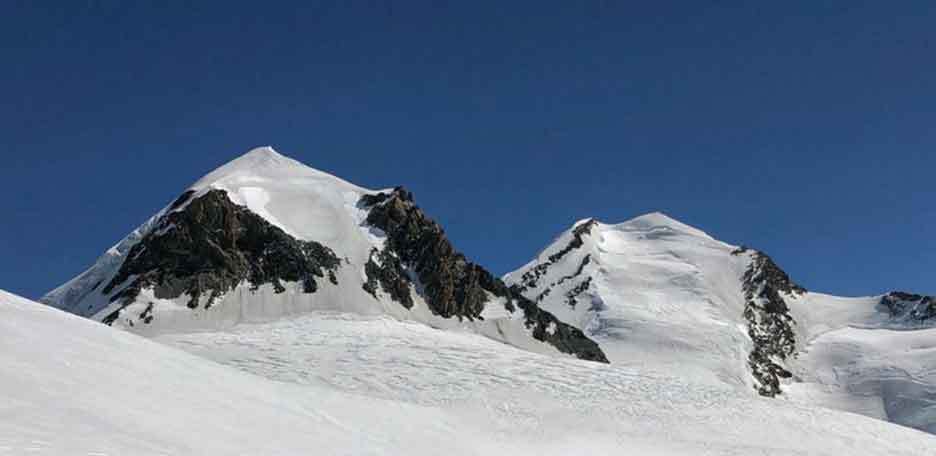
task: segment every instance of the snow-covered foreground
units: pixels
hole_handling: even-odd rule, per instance
[[[297,319],[259,325],[243,325],[228,332],[160,336],[160,340],[252,373],[229,367],[5,293],[0,291],[0,379],[4,396],[0,404],[0,454],[118,455],[395,454],[586,454],[697,455],[713,454],[814,455],[936,455],[936,437],[856,415],[732,395],[729,391],[653,373],[525,352],[473,334],[444,331],[382,317],[352,317],[345,314],[313,314]]]
[[[491,448],[490,441],[456,417],[436,409],[344,394],[327,387],[276,382],[253,376],[106,326],[65,313],[0,291],[0,416],[0,454],[123,455],[157,455],[433,454],[441,447],[454,454],[477,454]]]
[[[861,416],[740,394],[720,382],[700,383],[631,365],[606,365],[530,353],[471,334],[436,330],[415,322],[403,322],[384,317],[367,317],[330,313],[317,313],[278,322],[239,326],[226,331],[158,336],[157,340],[264,377],[314,387],[324,384],[377,399],[389,399],[441,409],[476,428],[495,447],[510,446],[548,454],[690,454],[778,455],[889,454],[936,455],[936,437]]]

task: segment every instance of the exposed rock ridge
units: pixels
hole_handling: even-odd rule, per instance
[[[194,199],[191,191],[185,193],[174,202],[157,227],[132,248],[117,273],[101,291],[106,295],[119,290],[110,297],[111,302],[121,302],[123,306],[105,317],[103,321],[109,324],[118,318],[122,309],[134,301],[143,288],[153,288],[156,298],[171,299],[185,294],[190,297],[187,306],[194,309],[202,303],[207,309],[219,298],[243,282],[249,282],[255,289],[264,284],[272,284],[276,293],[286,291],[282,282],[300,282],[305,293],[314,293],[319,287],[318,279],[326,278],[337,285],[336,271],[341,262],[331,249],[316,242],[298,240],[244,207],[234,204],[223,190],[212,190]],[[139,320],[149,324],[153,317],[150,309],[139,316]]]
[[[936,324],[936,297],[909,293],[898,291],[894,291],[881,297],[880,304],[887,309],[892,319],[902,322],[908,323],[925,324]]]
[[[550,286],[560,285],[565,282],[581,275],[585,267],[590,263],[591,259],[591,254],[586,254],[586,255],[581,262],[577,268],[576,271],[569,275],[562,277]]]
[[[442,317],[475,320],[483,319],[482,312],[493,296],[504,299],[506,309],[513,314],[519,307],[524,313],[525,325],[535,339],[552,345],[562,352],[572,354],[582,359],[607,362],[607,358],[597,344],[577,329],[560,321],[517,292],[510,289],[499,279],[455,250],[440,226],[432,220],[415,204],[411,193],[399,186],[390,193],[362,196],[361,205],[370,210],[365,223],[383,231],[387,237],[383,251],[373,252],[365,271],[367,282],[364,288],[373,293],[377,284],[404,306],[409,307],[413,304],[401,295],[407,295],[413,280],[417,280],[425,300],[431,312]],[[407,293],[401,293],[405,284]]]
[[[590,286],[593,278],[589,276],[584,280],[568,291],[567,291],[565,295],[566,299],[566,303],[571,307],[575,307],[577,305],[579,296],[586,291],[587,291]]]
[[[577,268],[573,273],[562,277],[556,281],[552,283],[536,296],[535,300],[538,304],[548,297],[554,287],[580,276],[583,272],[585,267],[591,262],[591,254],[586,254]],[[570,306],[574,307],[577,302],[576,297],[580,294],[587,290],[590,285],[592,278],[588,276],[584,281],[575,286],[573,289],[566,293],[567,302]],[[523,293],[524,289],[515,285],[512,285],[516,292]]]
[[[593,227],[597,225],[597,220],[593,219],[589,219],[585,222],[580,224],[573,229],[573,238],[567,245],[555,253],[549,256],[546,261],[537,265],[523,274],[520,281],[519,285],[515,285],[520,293],[536,287],[539,279],[547,273],[549,268],[573,250],[578,248],[584,245],[583,236],[590,234]],[[577,276],[588,263],[590,259],[590,254],[584,259],[577,272],[572,276]],[[561,278],[559,282],[550,285],[550,287],[562,282],[572,277]]]
[[[794,355],[796,349],[795,322],[785,301],[783,296],[791,297],[805,293],[805,289],[795,284],[784,271],[779,268],[768,255],[755,251],[751,255],[751,262],[743,277],[742,285],[745,301],[744,317],[748,323],[748,334],[754,344],[748,359],[749,366],[756,381],[758,393],[764,396],[773,397],[781,393],[780,378],[789,378],[793,375],[783,366],[784,361],[789,357]],[[736,255],[746,252],[747,248],[743,247],[731,253]]]

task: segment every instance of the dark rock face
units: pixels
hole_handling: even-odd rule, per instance
[[[398,273],[392,270],[404,265],[413,271],[421,284],[432,312],[445,318],[457,317],[471,320],[479,318],[487,299],[485,290],[496,288],[493,276],[479,266],[468,261],[465,256],[455,250],[438,224],[430,219],[413,203],[411,194],[404,189],[397,189],[380,203],[372,205],[366,221],[370,225],[383,230],[387,235],[387,248],[390,252],[380,252],[380,259],[398,257],[399,265],[392,261],[382,269],[391,269],[380,276],[392,276]]]
[[[388,249],[379,250],[373,249],[365,266],[365,273],[367,280],[363,285],[364,290],[376,298],[377,289],[378,285],[385,292],[395,301],[401,304],[408,309],[412,308],[413,302],[410,292],[410,284],[406,272],[399,259]]]
[[[102,290],[106,295],[119,288],[110,298],[112,302],[122,301],[125,306],[133,302],[143,288],[153,288],[157,298],[175,298],[187,293],[191,298],[187,304],[190,309],[198,307],[201,297],[208,296],[203,307],[208,308],[220,297],[246,280],[255,288],[265,284],[273,284],[276,294],[286,291],[281,282],[301,282],[305,293],[314,293],[318,288],[318,280],[326,278],[337,285],[336,271],[341,262],[330,249],[318,243],[298,240],[244,207],[235,205],[222,190],[213,190],[191,201],[192,191],[184,194],[169,207],[176,210],[188,201],[184,209],[169,212],[159,223],[158,227],[131,249],[117,274]],[[147,324],[153,319],[151,306],[138,318]],[[118,318],[121,310],[117,310],[102,320],[109,325]]]
[[[742,286],[746,302],[744,317],[748,323],[748,333],[753,342],[753,348],[749,356],[749,365],[755,378],[759,384],[757,391],[764,396],[773,397],[780,393],[780,378],[789,378],[793,375],[780,364],[795,353],[796,343],[794,328],[795,322],[783,297],[806,293],[805,289],[795,284],[767,255],[760,252],[753,252],[751,263],[744,275]],[[748,251],[739,249],[732,254],[739,254]]]
[[[588,360],[607,362],[607,358],[595,342],[586,337],[581,331],[560,321],[517,292],[508,288],[503,282],[478,265],[471,262],[453,247],[440,226],[432,220],[415,204],[411,193],[400,187],[391,192],[364,196],[360,203],[370,209],[366,223],[383,231],[387,237],[386,246],[383,252],[372,252],[371,260],[364,269],[368,279],[364,288],[373,293],[377,284],[392,297],[408,308],[413,302],[407,300],[413,279],[417,280],[427,304],[434,314],[447,318],[482,319],[481,314],[491,295],[505,299],[507,311],[514,312],[518,306],[524,313],[526,326],[537,340],[549,343],[561,351]]]
[[[936,324],[936,297],[896,291],[883,295],[879,304],[887,309],[892,319],[901,322],[921,324]]]
[[[566,293],[566,302],[570,307],[574,307],[577,305],[579,296],[586,291],[587,291],[591,284],[592,277],[588,277],[573,288]]]
[[[597,344],[586,336],[581,330],[560,321],[552,314],[540,308],[533,302],[521,295],[515,294],[504,288],[508,295],[524,313],[527,328],[532,329],[532,334],[535,339],[548,343],[556,347],[560,352],[572,354],[581,359],[609,363],[606,356]]]

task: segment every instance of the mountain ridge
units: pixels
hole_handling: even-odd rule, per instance
[[[640,363],[734,391],[801,400],[825,400],[831,406],[936,432],[936,408],[928,405],[936,396],[936,366],[929,370],[922,337],[936,326],[936,298],[899,291],[862,298],[843,298],[804,290],[764,252],[723,242],[658,210],[612,225],[593,218],[578,220],[523,267],[498,279],[456,249],[441,226],[423,211],[406,188],[369,190],[299,163],[267,147],[256,148],[207,174],[102,256],[91,268],[42,298],[47,304],[143,335],[223,330],[243,323],[268,322],[323,310],[413,320],[437,329],[471,332],[530,351],[610,363]],[[854,365],[870,366],[844,379],[830,375]],[[871,361],[847,346],[888,353]],[[877,331],[914,331],[878,342]],[[909,405],[898,408],[886,405],[896,400]]]
[[[830,406],[933,431],[936,427],[936,408],[929,405],[936,394],[936,376],[928,366],[936,363],[925,358],[929,328],[936,327],[936,298],[899,291],[859,298],[843,298],[812,292],[796,284],[767,254],[747,247],[730,245],[661,213],[649,213],[618,224],[606,224],[592,218],[577,221],[524,266],[503,276],[506,283],[564,321],[584,331],[604,349],[612,363],[637,363],[708,379],[738,391],[752,391],[763,396],[828,401]],[[915,331],[916,337],[890,338],[887,346],[873,345],[873,330]],[[844,344],[860,344],[890,354],[869,361],[853,350],[843,351]],[[839,382],[833,372],[847,368],[850,362],[871,365],[868,369]],[[895,400],[909,405],[903,409],[886,406]],[[832,336],[841,333],[853,338],[846,343]],[[856,331],[865,331],[859,340]]]
[[[40,299],[44,303],[132,331],[150,334],[227,327],[243,322],[263,321],[320,309],[329,309],[369,314],[385,313],[398,318],[416,319],[432,326],[468,329],[500,341],[536,351],[556,351],[588,360],[607,362],[599,347],[582,334],[519,296],[511,296],[501,281],[467,259],[450,244],[440,226],[418,208],[409,192],[369,190],[299,163],[267,147],[256,148],[207,174],[106,253],[93,267]],[[374,201],[384,195],[400,208],[389,216],[375,217],[388,206]],[[438,258],[418,254],[419,243],[431,240]],[[386,222],[406,216],[405,234],[391,230]],[[381,268],[380,261],[391,262],[399,258],[407,260],[393,269]],[[391,286],[383,279],[394,273],[395,281]],[[410,235],[424,236],[421,241],[407,240]]]

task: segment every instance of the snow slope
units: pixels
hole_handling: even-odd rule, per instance
[[[440,408],[484,429],[484,438],[500,449],[493,454],[603,454],[692,455],[927,455],[936,454],[936,437],[863,416],[752,396],[640,365],[610,365],[539,355],[494,342],[474,334],[435,330],[424,325],[382,317],[334,313],[314,313],[270,323],[241,325],[224,331],[160,335],[157,340],[267,378],[302,385],[328,384],[336,388],[371,397]]]
[[[657,212],[613,225],[583,219],[561,235],[529,263],[504,278],[562,320],[581,328],[602,346],[612,363],[639,366],[701,381],[711,385],[750,394],[755,390],[749,356],[754,345],[748,331],[750,323],[745,317],[745,274],[752,266],[755,253],[719,241],[701,231]],[[781,382],[779,398],[859,413],[932,432],[936,431],[936,330],[895,317],[880,305],[882,297],[844,298],[813,292],[779,293],[791,318],[795,345],[791,357],[779,361],[793,376]]]
[[[528,285],[523,293],[564,321],[582,329],[602,346],[612,363],[657,366],[662,369],[672,369],[715,384],[726,384],[734,387],[750,385],[746,362],[750,345],[742,317],[744,306],[740,280],[747,265],[746,258],[730,255],[735,248],[660,213],[651,213],[621,224],[611,225],[589,220],[580,221],[561,235],[528,264],[504,277],[507,284]],[[577,237],[582,244],[572,249]],[[535,280],[538,266],[542,274]],[[522,279],[527,272],[531,280]]]
[[[379,289],[370,295],[363,285],[369,280],[364,270],[374,251],[384,248],[387,235],[365,222],[369,209],[362,204],[362,197],[381,193],[357,186],[281,155],[268,146],[253,150],[201,178],[177,199],[109,250],[85,272],[44,296],[40,301],[57,308],[145,335],[227,328],[245,322],[262,322],[318,310],[351,312],[366,315],[390,315],[396,318],[416,320],[435,327],[478,332],[500,341],[543,353],[559,354],[554,346],[534,339],[522,311],[510,311],[505,299],[489,296],[481,319],[443,318],[429,307],[417,281],[406,289],[413,302],[412,308],[406,308]],[[129,299],[120,294],[133,284],[134,274],[121,281],[119,271],[146,253],[145,240],[164,236],[177,228],[170,220],[171,216],[182,212],[196,200],[218,190],[223,191],[227,199],[298,240],[318,243],[335,254],[336,266],[332,280],[316,279],[314,292],[308,292],[300,282],[283,283],[281,291],[271,282],[257,285],[242,281],[213,301],[185,294],[167,297],[158,287],[145,286]],[[212,245],[200,252],[186,253],[189,257],[205,256],[204,250],[214,255],[216,248]],[[235,257],[241,253],[224,251],[219,256]],[[157,271],[162,278],[172,271]],[[144,249],[132,250],[142,244]]]
[[[798,380],[787,388],[789,397],[798,401],[822,405],[891,421],[936,434],[936,327],[893,320],[880,305],[880,297],[858,298],[843,298],[810,292],[804,298],[791,301],[791,311],[798,316],[800,331],[805,337],[805,346],[791,366]]]
[[[490,454],[543,455],[590,454],[699,455],[920,455],[934,454],[936,437],[855,415],[731,395],[677,378],[600,364],[528,353],[473,334],[434,330],[418,323],[348,314],[310,314],[300,318],[258,325],[241,325],[229,332],[163,335],[158,339],[259,375],[247,373],[0,291],[0,454],[75,455],[296,455]]]
[[[240,372],[121,331],[0,291],[0,395],[0,454],[112,455],[395,454],[435,454],[439,447],[455,454],[480,454],[486,443],[460,421],[437,409],[344,394],[314,383],[301,386],[275,382]]]

